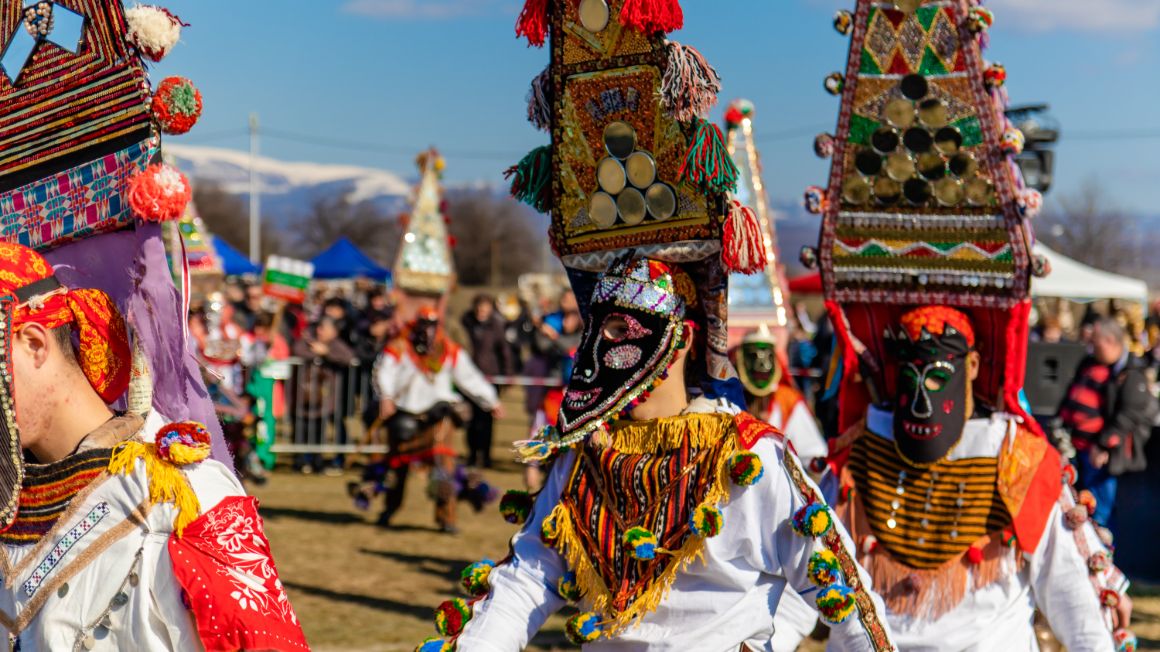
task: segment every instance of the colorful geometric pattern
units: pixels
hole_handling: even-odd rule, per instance
[[[890,3],[859,0],[853,20],[853,33],[844,85],[819,253],[827,297],[840,303],[857,302],[907,304],[933,302],[969,307],[1005,307],[1027,296],[1029,285],[1029,236],[1015,206],[1016,173],[998,148],[1006,121],[984,85],[980,38],[967,27],[966,16],[976,0],[928,0],[909,13]]]
[[[19,496],[19,507],[17,517],[11,526],[0,535],[0,544],[22,546],[36,544],[56,525],[77,494],[89,486],[107,468],[111,453],[109,449],[94,449],[67,458],[58,463],[49,465],[28,465]]]
[[[551,233],[554,249],[568,267],[590,264],[589,271],[600,271],[607,258],[584,255],[635,247],[651,256],[674,262],[688,262],[688,242],[720,240],[720,223],[706,196],[688,181],[678,182],[689,139],[680,124],[662,112],[659,94],[665,59],[665,43],[662,35],[647,36],[622,26],[616,19],[625,1],[611,0],[607,3],[612,17],[603,28],[593,32],[583,26],[579,15],[580,3],[566,2],[553,3],[550,80],[553,100],[552,220]],[[594,217],[591,213],[594,195],[612,196],[598,178],[598,166],[611,158],[606,130],[616,122],[631,127],[633,155],[654,165],[653,172],[639,188],[625,186],[625,192],[642,203],[631,213],[624,198],[615,197],[607,209],[611,213]],[[675,198],[675,212],[668,214],[643,209],[651,190]],[[619,156],[628,157],[628,149]]]
[[[105,501],[96,505],[84,518],[66,533],[62,537],[36,568],[22,587],[27,597],[32,597],[44,581],[60,563],[68,552],[111,512],[110,506]]]

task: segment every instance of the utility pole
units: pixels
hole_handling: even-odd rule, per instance
[[[250,150],[249,171],[249,238],[250,242],[249,257],[254,264],[261,265],[260,236],[260,199],[256,167],[259,150],[259,123],[257,113],[251,113],[249,117]]]

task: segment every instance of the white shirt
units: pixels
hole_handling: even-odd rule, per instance
[[[753,650],[770,651],[773,615],[787,590],[803,593],[811,605],[817,590],[806,577],[808,560],[821,544],[793,532],[791,518],[806,503],[782,462],[789,453],[781,442],[765,437],[752,448],[764,464],[765,474],[754,487],[731,487],[729,502],[721,507],[724,530],[704,543],[704,563],[696,562],[676,576],[670,592],[656,611],[646,615],[638,626],[630,627],[612,639],[603,639],[583,647],[586,652],[735,652],[743,642]],[[458,649],[473,652],[516,652],[523,649],[549,616],[566,604],[553,589],[566,568],[560,556],[540,541],[541,522],[556,504],[577,456],[571,451],[557,460],[525,528],[512,539],[513,559],[491,571],[491,594],[474,605],[474,614],[458,641]],[[856,612],[843,623],[832,628],[831,645],[838,650],[872,650],[871,642]],[[850,539],[840,524],[835,523],[848,550],[852,550]],[[862,584],[869,590],[871,578],[859,567]],[[884,609],[877,595],[871,595],[880,615]]]
[[[1090,579],[1086,561],[1077,548],[1075,534],[1064,524],[1061,506],[1056,504],[1039,545],[1022,568],[981,589],[969,592],[959,605],[934,621],[888,613],[889,623],[899,649],[908,652],[990,652],[999,650],[1037,652],[1039,648],[1032,622],[1036,605],[1045,614],[1054,633],[1069,650],[1089,652],[1112,652],[1112,639]],[[998,456],[1002,447],[1014,433],[1015,417],[997,413],[989,419],[972,419],[967,422],[961,439],[948,455],[948,460]],[[868,436],[880,436],[893,441],[891,413],[872,408],[867,418]]]
[[[771,401],[772,406],[767,423],[783,431],[792,444],[799,458],[807,460],[828,456],[828,446],[818,427],[813,415],[804,401],[799,401],[795,404],[787,420],[782,413],[781,406],[775,401]]]
[[[391,399],[400,410],[414,414],[424,414],[440,402],[453,403],[461,402],[462,398],[455,390],[462,392],[484,409],[491,410],[500,403],[494,386],[486,379],[462,348],[456,347],[454,358],[444,363],[439,371],[429,376],[417,367],[409,356],[393,354],[389,352],[381,354],[376,362],[374,374],[376,392],[379,399]]]

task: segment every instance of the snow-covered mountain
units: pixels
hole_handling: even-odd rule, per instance
[[[368,201],[391,213],[403,210],[413,190],[412,184],[393,172],[356,166],[302,162],[285,162],[259,155],[255,161],[263,213],[280,221],[294,218],[309,210],[314,201],[344,196],[354,203]],[[249,195],[250,155],[246,152],[220,148],[166,144],[165,155],[194,181],[218,183],[226,192],[238,195]]]

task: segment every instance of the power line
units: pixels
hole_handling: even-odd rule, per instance
[[[412,156],[426,148],[380,143],[351,141],[322,137],[288,130],[265,128],[262,132],[264,136],[276,139],[338,149]],[[523,154],[505,151],[467,150],[446,150],[439,148],[446,154],[457,158],[511,161],[518,160]]]

